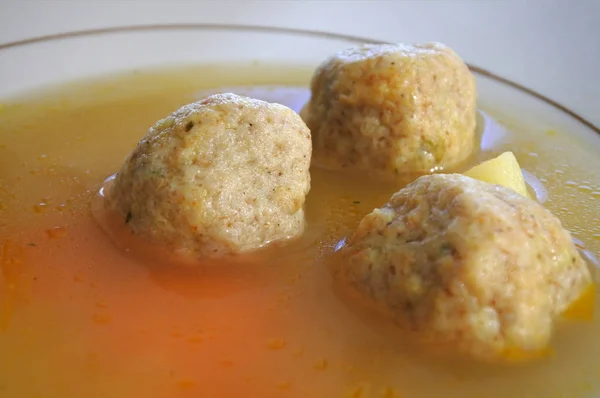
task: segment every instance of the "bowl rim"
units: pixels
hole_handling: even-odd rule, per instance
[[[380,40],[359,36],[316,30],[260,25],[230,24],[184,23],[169,23],[165,24],[153,24],[121,25],[109,27],[69,31],[32,37],[10,42],[0,43],[0,51],[17,47],[22,47],[33,44],[75,38],[108,34],[153,31],[212,30],[269,33],[275,33],[319,38],[361,42],[367,44],[389,44],[394,42],[384,40]],[[574,111],[558,102],[523,85],[501,76],[484,68],[466,62],[470,70],[475,73],[500,83],[511,87],[544,102],[571,117],[600,136],[600,127],[589,121]]]

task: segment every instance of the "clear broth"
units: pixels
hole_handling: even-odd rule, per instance
[[[226,265],[201,272],[158,264],[147,264],[116,246],[93,218],[90,206],[105,178],[117,171],[128,152],[156,120],[197,99],[204,91],[222,87],[271,85],[249,93],[299,109],[306,99],[311,69],[257,65],[245,67],[206,66],[133,73],[58,87],[0,104],[0,397],[167,397],[420,397],[584,397],[600,390],[600,316],[594,322],[559,325],[554,343],[554,355],[539,362],[509,367],[485,365],[460,359],[428,356],[400,341],[392,326],[357,315],[335,292],[324,260],[337,242],[351,231],[363,215],[381,204],[404,183],[382,183],[364,176],[313,169],[307,212],[310,228],[305,237],[289,246],[271,250],[264,261],[243,265]],[[489,118],[480,118],[485,126],[481,152],[472,163],[511,149],[525,169],[539,179],[548,191],[547,205],[592,253],[599,253],[600,157],[566,133],[520,129],[518,119],[504,121],[509,129]]]

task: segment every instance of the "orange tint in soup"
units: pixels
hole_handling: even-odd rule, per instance
[[[203,67],[173,70],[145,71],[66,86],[9,101],[0,106],[0,397],[167,397],[463,397],[584,397],[600,390],[600,319],[560,324],[550,354],[539,361],[513,366],[488,365],[423,353],[404,341],[393,326],[356,312],[335,293],[325,261],[335,244],[355,227],[359,219],[408,182],[383,183],[361,175],[312,169],[312,189],[307,200],[308,231],[303,238],[283,248],[270,248],[246,263],[199,269],[175,267],[160,261],[145,262],[124,245],[118,248],[93,218],[91,207],[104,180],[118,170],[126,155],[155,121],[199,97],[198,91],[224,86],[272,86],[250,92],[267,100],[282,102],[298,111],[307,97],[307,87],[312,70],[287,67]],[[483,117],[485,152],[471,159],[473,163],[511,149],[523,167],[541,181],[549,193],[546,204],[593,254],[600,250],[599,208],[600,204],[600,157],[564,132],[531,131],[519,128],[518,118],[510,122],[510,130]]]

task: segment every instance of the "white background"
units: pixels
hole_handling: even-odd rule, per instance
[[[8,42],[34,36],[83,29],[123,25],[186,22],[254,24],[322,30],[401,42],[440,41],[452,46],[467,61],[525,85],[566,105],[597,125],[600,123],[600,0],[560,0],[382,1],[232,1],[94,0],[0,0],[0,42]]]

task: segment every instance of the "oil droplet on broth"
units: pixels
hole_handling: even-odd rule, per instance
[[[33,211],[36,213],[42,213],[46,211],[48,207],[47,203],[43,202],[41,202],[33,206]]]
[[[384,398],[401,398],[401,395],[394,389],[390,387],[386,387],[382,390],[381,397]]]
[[[282,339],[272,339],[267,343],[267,347],[272,350],[279,350],[283,349],[286,345],[286,341]]]
[[[349,398],[366,398],[366,397],[368,393],[368,389],[366,386],[362,385],[351,389],[351,390],[346,396]]]
[[[192,380],[185,379],[180,381],[179,380],[178,385],[179,389],[186,391],[194,389],[196,386],[196,382]]]
[[[277,383],[277,387],[282,390],[289,390],[291,387],[291,382],[287,381],[284,381]]]
[[[324,370],[328,368],[329,366],[329,362],[325,359],[320,359],[313,365],[314,369],[319,370]]]
[[[112,318],[110,315],[106,314],[97,313],[93,315],[93,321],[95,324],[102,325],[110,324],[112,322]]]
[[[51,228],[46,230],[46,233],[49,239],[59,239],[64,238],[67,234],[67,228],[62,226],[55,226]]]

